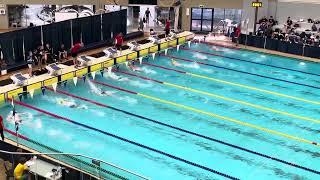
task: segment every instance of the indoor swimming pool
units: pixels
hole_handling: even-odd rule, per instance
[[[79,79],[75,87],[73,80],[59,86],[55,93],[51,87],[46,88],[43,96],[41,91],[31,97],[23,97],[21,102],[15,102],[15,109],[21,121],[19,133],[22,137],[18,142],[33,149],[43,152],[53,151],[82,154],[109,162],[152,179],[319,179],[320,175],[319,131],[320,116],[320,95],[319,64],[300,60],[250,51],[233,49],[210,45],[193,43],[190,47],[186,46],[169,50],[167,54],[162,53],[153,59],[152,56],[145,59],[134,72],[122,64],[117,71],[99,73],[93,78]],[[12,103],[2,104],[0,115],[6,118],[4,122],[6,128],[14,132],[15,126],[12,116]],[[120,171],[109,169],[120,176],[135,179],[139,177],[128,177]],[[103,178],[112,179],[120,178],[106,174]],[[61,159],[67,163],[76,164],[68,159]],[[15,140],[14,136],[6,133],[7,137]],[[87,169],[90,173],[95,173],[95,169]]]

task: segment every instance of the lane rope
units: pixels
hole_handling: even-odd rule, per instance
[[[217,143],[233,148],[246,152],[265,158],[278,162],[294,167],[314,173],[320,175],[320,171],[319,171],[293,163],[274,157],[258,152],[248,149],[244,147],[238,146],[227,142],[194,132],[181,128],[168,124],[155,120],[139,115],[123,110],[104,104],[95,101],[82,97],[60,90],[56,90],[57,93],[63,94],[67,96],[79,99],[93,104],[98,106],[107,108],[132,116],[163,126],[182,132],[201,138]],[[47,89],[53,92],[54,92],[52,88],[47,88]]]
[[[226,56],[224,55],[214,53],[201,51],[200,50],[196,50],[189,48],[183,47],[185,48],[179,48],[182,50],[190,51],[199,53],[214,56],[221,57],[230,59],[238,61],[247,62],[253,64],[255,64],[270,67],[286,70],[291,71],[297,72],[310,75],[319,76],[320,76],[320,74],[318,74],[302,71],[289,68],[282,67],[273,65],[251,61],[238,58]]]
[[[294,82],[277,78],[275,78],[267,76],[257,74],[243,71],[239,70],[237,70],[225,67],[218,66],[211,64],[200,62],[188,59],[175,56],[161,54],[159,55],[163,56],[175,59],[175,60],[179,60],[187,62],[191,62],[203,65],[217,68],[222,69],[223,69],[236,72],[250,75],[264,78],[269,79],[276,80],[274,81],[286,82],[286,83],[298,85],[312,88],[316,89],[320,89],[320,87],[306,84]]]
[[[125,138],[116,135],[96,128],[75,121],[68,118],[64,117],[58,115],[44,110],[25,103],[17,101],[14,100],[14,103],[27,108],[43,113],[61,120],[63,120],[81,127],[89,129],[100,133],[114,138],[128,143],[151,151],[165,156],[190,165],[205,170],[232,180],[239,180],[239,178],[234,177],[230,175],[226,174],[210,168],[187,160],[173,155],[165,152],[145,145]],[[125,92],[130,93],[130,91],[126,91],[125,89],[120,90]]]
[[[205,79],[216,82],[229,85],[235,86],[251,90],[265,93],[270,94],[277,96],[284,97],[286,98],[295,100],[300,101],[311,104],[320,105],[320,102],[316,101],[314,101],[298,97],[288,95],[276,92],[258,88],[251,86],[241,84],[223,80],[210,77],[203,75],[192,73],[184,71],[181,71],[180,74],[184,74],[199,78]],[[170,68],[166,68],[162,66],[152,64],[148,63],[143,63],[143,64],[171,71],[179,72],[174,70],[176,70],[177,69]]]
[[[277,131],[262,127],[249,123],[228,117],[223,116],[209,112],[208,112],[198,109],[188,106],[170,101],[147,95],[140,93],[134,93],[137,95],[144,97],[144,98],[152,100],[177,107],[201,114],[216,118],[222,120],[232,122],[243,126],[250,127],[254,129],[258,130],[271,134],[283,137],[300,142],[313,145],[320,146],[320,144],[316,142],[315,142],[302,138],[291,135]],[[105,83],[92,80],[92,82],[98,84],[116,89],[123,89],[118,87],[117,87]],[[126,92],[128,91],[123,91]]]
[[[265,110],[263,111],[268,111],[279,114],[291,117],[298,119],[315,123],[320,123],[320,120],[308,117],[298,115],[284,111],[282,111],[267,107],[255,104],[250,103],[245,101],[238,100],[236,99],[230,98],[212,93],[207,92],[195,89],[188,87],[182,86],[175,84],[167,82],[165,82],[149,78],[131,73],[122,71],[117,71],[117,72],[128,75],[136,77],[142,79],[159,83],[165,85],[180,89],[186,90],[188,91],[197,93],[224,100],[248,106],[258,109]]]

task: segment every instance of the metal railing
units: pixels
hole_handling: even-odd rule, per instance
[[[108,162],[82,154],[68,153],[64,153],[54,149],[50,147],[29,139],[28,140],[20,139],[21,145],[29,147],[35,147],[37,153],[33,153],[11,152],[3,150],[0,150],[0,154],[1,153],[7,154],[12,156],[11,160],[18,159],[13,156],[19,156],[23,155],[28,156],[36,155],[41,156],[45,156],[53,159],[54,161],[62,166],[68,166],[71,168],[79,171],[99,179],[119,179],[123,180],[132,179],[144,179],[142,180],[151,179],[141,175],[118,166]],[[8,139],[13,140],[12,136],[9,135]],[[39,153],[44,152],[46,153]],[[14,164],[14,162],[11,163]]]

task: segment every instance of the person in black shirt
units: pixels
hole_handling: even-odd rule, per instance
[[[287,26],[288,29],[292,26],[293,22],[289,16],[287,20],[287,25],[288,27]]]
[[[146,25],[149,25],[149,19],[151,16],[151,14],[149,9],[148,7],[146,11],[145,11]]]
[[[48,63],[46,62],[52,63],[53,60],[52,55],[52,49],[48,43],[45,45],[44,51],[45,53],[44,59],[45,58],[44,64]]]
[[[274,16],[270,16],[269,21],[270,26],[274,26],[275,25],[275,21],[273,17]]]
[[[33,56],[34,58],[32,51],[29,51],[27,58],[28,70],[28,71],[30,78],[32,76],[32,72],[34,64],[34,61]]]
[[[37,56],[39,69],[42,70],[42,67],[45,63],[45,53],[44,49],[42,45],[40,45],[37,50]]]
[[[61,61],[62,60],[67,59],[67,52],[65,48],[64,44],[61,44],[61,45],[58,51],[59,55],[58,59]]]

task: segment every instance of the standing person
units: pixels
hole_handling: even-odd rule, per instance
[[[4,130],[3,119],[1,115],[0,116],[0,133],[2,141],[4,141]]]
[[[140,18],[139,23],[139,29],[137,30],[141,31],[144,31],[144,23],[142,18]]]
[[[38,48],[38,55],[39,65],[39,69],[42,70],[43,69],[43,65],[45,65],[45,53],[44,48],[41,44]]]
[[[124,40],[123,39],[123,35],[124,34],[120,33],[115,37],[115,45],[118,51],[119,49],[121,55],[122,52],[122,45]]]
[[[166,37],[169,35],[170,31],[170,20],[168,19],[166,20],[165,29],[165,33]]]
[[[149,26],[149,20],[151,16],[151,14],[149,9],[148,7],[146,11],[145,11],[146,25]]]
[[[60,48],[58,51],[59,56],[58,54],[59,58],[58,56],[59,61],[66,59],[67,59],[67,52],[65,48],[64,44],[61,44]]]
[[[241,33],[241,29],[240,26],[238,26],[235,31],[236,47],[237,45],[238,47],[239,42],[239,38]]]
[[[28,70],[28,71],[30,78],[32,76],[32,72],[34,64],[34,61],[33,56],[34,58],[32,51],[29,51],[27,58]]]
[[[45,45],[44,51],[45,53],[45,63],[50,62],[48,63],[52,63],[52,49],[48,43]]]
[[[71,49],[71,54],[73,58],[73,63],[75,66],[75,67],[79,66],[77,64],[77,59],[80,48],[84,46],[83,45],[81,42],[77,42],[79,43],[74,44]]]

